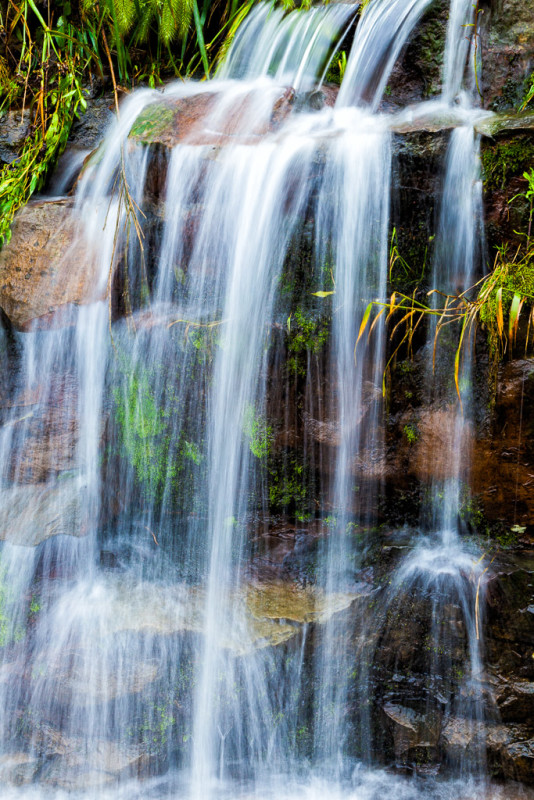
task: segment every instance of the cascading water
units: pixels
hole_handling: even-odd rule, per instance
[[[465,781],[427,784],[405,781],[373,766],[376,736],[370,718],[369,675],[376,642],[363,621],[355,643],[353,608],[372,591],[363,568],[366,549],[358,539],[374,526],[384,447],[381,386],[386,345],[384,325],[374,327],[368,347],[357,338],[368,305],[386,296],[393,119],[375,113],[393,66],[430,0],[371,0],[356,28],[346,74],[334,107],[311,113],[310,98],[355,19],[355,6],[340,4],[287,14],[260,4],[239,32],[214,82],[170,86],[163,94],[141,89],[122,105],[120,118],[83,174],[72,213],[85,224],[76,247],[91,254],[92,294],[75,313],[73,326],[14,335],[19,366],[18,397],[0,432],[5,529],[14,518],[25,543],[5,542],[2,554],[3,661],[0,687],[3,796],[35,798],[73,792],[86,798],[189,797],[193,799],[240,796],[374,800],[390,792],[398,799],[479,797]],[[336,440],[328,481],[319,490],[330,515],[315,537],[300,533],[303,548],[318,545],[314,573],[292,584],[266,578],[256,541],[266,533],[261,517],[267,492],[284,496],[304,465],[292,461],[293,477],[279,478],[266,464],[281,435],[269,422],[268,383],[289,349],[295,362],[284,390],[289,398],[305,372],[308,383],[302,417],[310,420],[316,407],[310,362],[302,369],[297,345],[280,344],[282,333],[296,323],[309,332],[317,322],[286,313],[286,269],[303,229],[311,239],[312,265],[305,293],[332,303],[332,336],[327,369],[329,429]],[[447,481],[433,489],[431,532],[440,536],[419,543],[397,572],[386,600],[387,614],[406,590],[432,596],[432,641],[442,647],[446,602],[459,606],[467,629],[469,674],[461,689],[471,705],[468,720],[481,722],[479,620],[464,575],[481,576],[459,544],[460,456],[469,426],[455,410]],[[451,134],[436,251],[434,282],[447,292],[470,287],[479,255],[480,188],[477,170],[477,139],[468,123]],[[453,1],[446,47],[443,100],[448,105],[460,91],[469,44],[464,42],[470,4]],[[195,101],[205,116],[176,140],[151,150],[138,141],[163,97],[167,113]],[[39,477],[38,507],[26,487],[38,467],[23,457],[37,431],[47,444],[49,471]],[[433,659],[429,674],[452,703],[447,658]],[[66,460],[61,442],[66,430],[76,440]],[[50,407],[62,413],[45,420]]]
[[[442,718],[450,728],[460,730],[468,744],[458,764],[464,774],[483,779],[485,772],[485,751],[482,733],[484,716],[484,681],[481,638],[483,606],[480,599],[482,577],[486,571],[483,556],[466,548],[460,535],[461,513],[470,460],[473,332],[466,329],[456,366],[454,353],[460,342],[449,330],[441,332],[437,314],[431,318],[429,326],[427,381],[436,424],[443,426],[444,451],[439,455],[440,466],[429,471],[437,476],[429,490],[429,501],[423,505],[423,534],[400,568],[389,594],[387,615],[404,602],[403,597],[423,598],[429,605],[431,631],[427,670],[431,678],[424,712],[427,720]],[[468,95],[463,93],[464,120],[451,134],[446,160],[443,192],[436,241],[431,285],[440,290],[431,297],[434,311],[461,303],[460,296],[468,297],[480,268],[483,248],[482,199],[479,160],[480,138],[475,133],[469,109],[465,108]],[[444,63],[442,103],[445,108],[455,100],[461,91],[467,62],[474,7],[468,2],[453,2],[451,6]],[[459,616],[467,653],[465,666],[455,667],[453,655],[458,637],[446,619],[452,607]],[[465,677],[454,701],[452,674],[464,671]],[[438,352],[436,364],[435,346],[438,335],[449,357]],[[456,373],[457,398],[448,378]]]

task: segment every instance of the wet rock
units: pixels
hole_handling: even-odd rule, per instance
[[[40,767],[39,759],[25,752],[15,752],[17,753],[5,754],[0,757],[0,782],[19,786],[32,783]]]
[[[324,622],[335,614],[348,608],[356,598],[356,594],[340,593],[329,595],[312,588],[304,588],[288,583],[279,582],[265,585],[253,585],[248,589],[246,602],[249,610],[255,619],[262,619],[289,620],[299,623]]]
[[[0,113],[0,162],[7,164],[12,163],[18,155],[20,149],[28,133],[30,124],[30,112],[27,110],[23,112],[19,111],[11,111]]]
[[[146,107],[136,120],[130,132],[130,140],[145,145],[159,145],[170,149],[180,142],[186,142],[194,144],[220,146],[238,141],[252,144],[266,134],[277,129],[290,112],[295,96],[294,90],[289,87],[265,92],[239,92],[229,102],[213,90],[183,97],[175,97],[170,93]]]
[[[88,100],[87,108],[84,114],[73,123],[69,137],[69,146],[73,145],[79,148],[90,150],[95,149],[100,143],[104,137],[106,131],[115,118],[114,109],[114,99],[112,93],[101,97]]]
[[[120,778],[135,777],[149,773],[151,758],[143,746],[101,739],[87,740],[80,737],[66,735],[48,725],[41,725],[32,738],[32,746],[39,755],[43,763],[40,781],[46,785],[73,791],[107,784]]]
[[[35,322],[42,327],[63,326],[72,319],[74,306],[100,299],[94,295],[98,282],[94,264],[87,254],[88,250],[82,239],[78,240],[80,222],[73,216],[70,204],[64,200],[30,204],[17,215],[13,228],[11,241],[0,253],[0,305],[14,327],[23,331],[31,328]]]
[[[424,100],[437,94],[441,89],[441,76],[449,7],[447,0],[434,0],[414,30],[407,45],[398,60],[390,76],[381,107],[385,110],[394,109]]]
[[[33,547],[54,536],[65,535],[80,537],[86,534],[86,526],[83,511],[83,489],[76,479],[68,479],[51,485],[43,484],[16,486],[0,490],[0,539],[22,546]]]
[[[505,776],[517,781],[532,784],[534,783],[534,739],[522,742],[514,742],[506,746],[503,755],[503,769]]]
[[[258,649],[281,644],[296,635],[303,624],[313,622],[321,623],[349,607],[357,597],[369,592],[369,586],[363,585],[352,593],[335,593],[329,596],[320,591],[280,581],[269,583],[245,585],[228,599],[232,606],[232,614],[221,614],[221,619],[231,620],[231,624],[221,625],[219,633],[219,645],[239,655],[245,655]],[[185,633],[204,634],[205,592],[199,588],[182,585],[161,586],[148,583],[132,583],[114,573],[108,573],[100,591],[92,593],[85,601],[85,606],[90,612],[92,622],[109,636],[122,634],[154,637],[179,635]]]
[[[475,755],[477,751],[481,746],[484,740],[486,733],[486,727],[483,723],[473,720],[463,718],[453,717],[448,719],[441,732],[441,744],[448,758],[453,761],[458,762],[470,755]]]
[[[89,653],[81,651],[71,655],[68,669],[64,669],[63,662],[54,670],[52,684],[56,684],[54,688],[54,693],[57,699],[75,707],[91,707],[141,693],[158,678],[159,664],[155,661],[139,661],[130,665],[124,665],[120,668],[109,669],[109,664],[104,664]]]
[[[534,52],[534,10],[531,3],[526,3],[521,0],[494,0],[479,19],[482,68],[482,75],[480,85],[485,107],[494,110],[501,110],[518,107],[522,100],[525,87],[525,80],[530,73]]]
[[[12,448],[9,456],[0,472],[7,480],[22,484],[46,483],[60,473],[76,469],[78,465],[77,451],[78,433],[78,422],[75,408],[66,406],[64,412],[60,408],[35,406],[21,409],[19,413],[14,413],[4,427],[12,431]]]
[[[534,131],[534,112],[527,111],[523,113],[513,114],[501,114],[494,116],[487,117],[476,124],[475,128],[477,132],[484,136],[490,137],[494,137],[500,134],[505,134],[515,132]]]
[[[522,529],[534,525],[534,451],[532,438],[524,427],[524,420],[530,420],[534,411],[534,359],[521,359],[503,364],[499,377],[491,427],[485,436],[479,437],[473,450],[471,484],[475,493],[479,496],[485,516],[490,520],[500,523],[505,533],[512,539],[517,540],[518,533],[514,534],[511,528],[515,525]]]
[[[438,743],[440,732],[440,720],[438,714],[421,714],[408,707],[393,703],[386,703],[383,707],[383,711],[393,729],[393,735],[395,758],[399,763],[410,757],[410,753],[415,749],[422,749],[428,751],[429,756],[433,753]]]
[[[526,681],[507,681],[501,687],[496,699],[502,721],[510,720],[517,722],[525,721],[528,722],[534,719],[534,682]]]

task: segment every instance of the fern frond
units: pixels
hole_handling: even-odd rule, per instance
[[[147,40],[149,31],[153,18],[157,12],[157,4],[152,0],[144,0],[141,5],[141,14],[136,30],[136,37],[138,41],[143,42]]]
[[[125,35],[132,27],[136,17],[136,9],[134,0],[111,0],[114,6],[115,13],[119,32],[121,36]]]
[[[177,36],[182,39],[186,34],[190,24],[193,12],[193,0],[163,0],[160,19],[160,36],[163,42],[167,44]]]

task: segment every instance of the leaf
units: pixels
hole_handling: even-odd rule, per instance
[[[368,322],[373,306],[373,302],[368,304],[368,305],[364,313],[356,342],[356,347],[360,340],[367,326]]]
[[[209,65],[205,43],[201,21],[198,7],[197,0],[194,0],[193,5],[193,14],[196,32],[197,42],[205,72],[206,78],[209,78]]]
[[[522,305],[523,305],[523,299],[518,293],[514,293],[510,310],[509,319],[509,334],[510,338],[515,338],[517,331],[518,323]]]
[[[314,296],[322,298],[335,294],[335,291],[320,291],[311,293],[313,297]]]
[[[386,312],[387,306],[384,306],[378,313],[372,323],[369,330],[369,338],[371,334],[381,316]]]
[[[289,334],[291,330],[291,319],[292,315],[290,314],[287,320],[287,328]]]
[[[390,298],[389,311],[386,321],[387,323],[396,308],[396,292],[393,292]]]
[[[500,287],[496,293],[497,303],[497,324],[499,336],[502,338],[504,326],[503,314],[502,299],[502,287]]]

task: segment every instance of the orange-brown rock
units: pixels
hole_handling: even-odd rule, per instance
[[[238,141],[242,143],[254,143],[261,137],[276,129],[287,116],[294,102],[295,91],[290,87],[267,92],[263,90],[240,92],[229,97],[225,94],[211,91],[188,96],[176,97],[171,94],[162,96],[161,100],[147,106],[135,121],[130,133],[130,140],[146,145],[160,145],[171,148],[180,143],[220,146]]]
[[[473,450],[472,485],[474,492],[479,495],[487,517],[523,527],[534,525],[534,455],[532,435],[532,412],[534,408],[534,359],[523,359],[510,362],[503,367],[500,374],[492,428],[488,436],[480,439]]]
[[[68,201],[31,203],[17,215],[13,228],[11,241],[0,253],[0,306],[16,329],[24,331],[36,326],[45,327],[63,326],[71,322],[77,305],[96,300],[94,287],[97,283],[95,269],[84,242],[77,239],[80,229],[80,220],[75,217]]]

